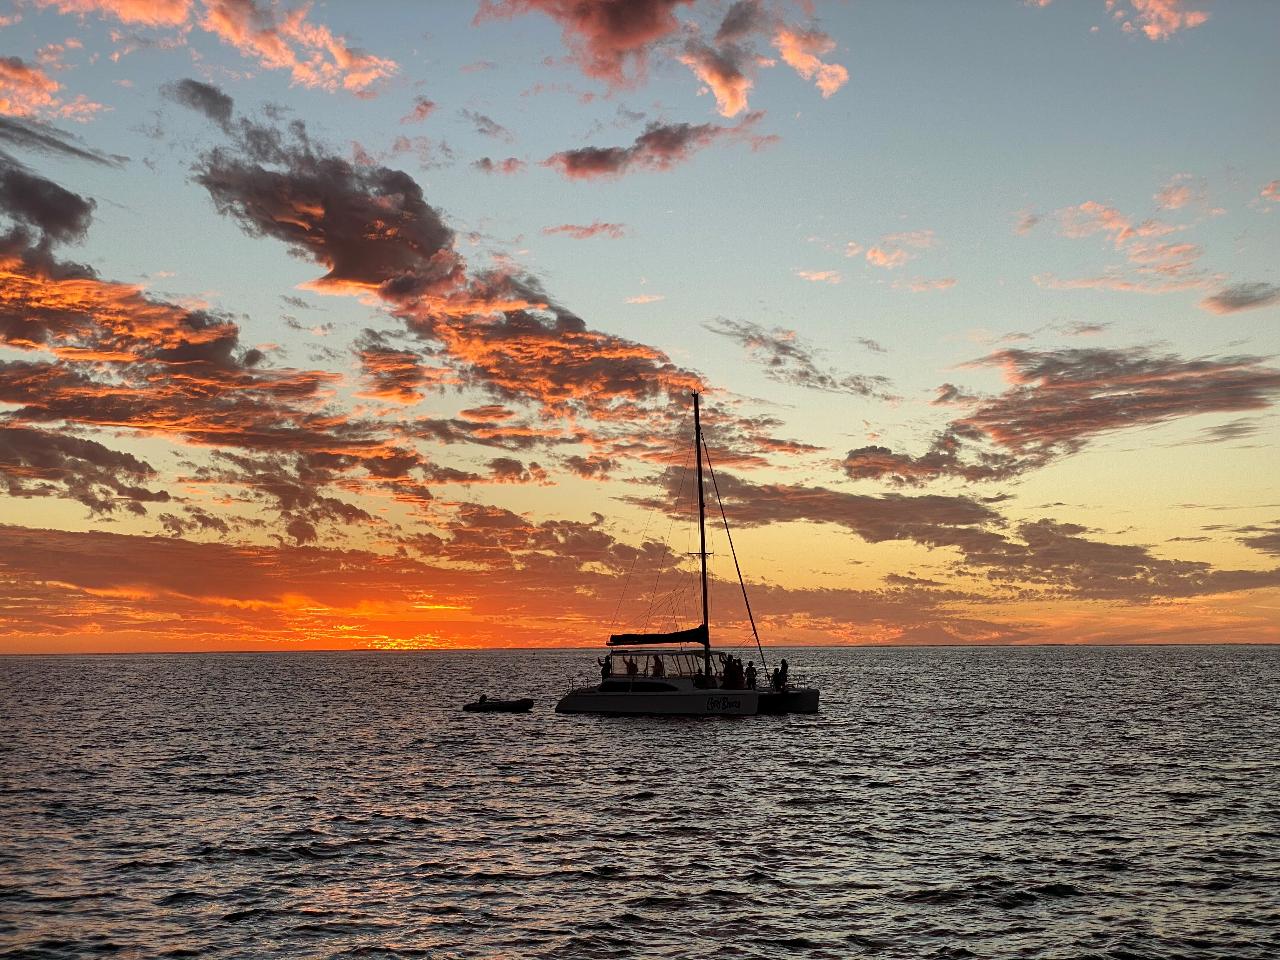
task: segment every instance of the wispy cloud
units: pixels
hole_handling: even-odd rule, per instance
[[[628,235],[625,224],[596,221],[589,224],[584,225],[572,224],[562,224],[543,228],[541,232],[545,235],[563,235],[575,239],[587,239],[595,237],[606,237],[612,239],[621,239]]]
[[[816,390],[865,396],[885,397],[889,381],[882,376],[846,374],[818,365],[816,349],[798,336],[795,331],[782,328],[766,329],[755,323],[721,317],[704,324],[705,329],[740,343],[754,361],[763,365],[768,376],[775,381]]]

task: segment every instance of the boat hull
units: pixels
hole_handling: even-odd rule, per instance
[[[762,691],[759,696],[759,712],[763,714],[804,713],[819,713],[819,690],[815,688],[796,688],[778,692],[772,691]]]
[[[753,690],[694,690],[639,692],[602,691],[594,687],[576,689],[565,695],[556,705],[556,713],[579,713],[621,715],[739,716],[757,714],[759,707],[759,694]]]

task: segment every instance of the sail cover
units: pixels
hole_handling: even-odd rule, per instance
[[[709,645],[709,636],[706,624],[687,629],[665,633],[647,633],[619,634],[611,635],[608,642],[608,646],[616,646],[683,643]]]

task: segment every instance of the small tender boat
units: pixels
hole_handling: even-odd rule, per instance
[[[465,704],[462,709],[467,712],[492,712],[521,713],[530,711],[534,704],[534,700],[530,698],[514,699],[509,700],[499,699],[491,699],[483,695],[478,701]]]
[[[693,405],[700,555],[701,623],[695,627],[664,633],[628,633],[609,636],[605,658],[596,660],[601,670],[601,683],[571,689],[556,703],[556,713],[588,713],[614,715],[755,715],[759,713],[816,713],[819,709],[819,689],[788,684],[786,659],[770,678],[740,568],[737,572],[746,610],[760,654],[762,670],[758,679],[754,664],[745,670],[741,660],[711,649],[708,609],[708,587],[703,459],[705,453],[714,489],[715,475],[702,434],[698,393],[692,394]],[[719,508],[736,568],[737,558],[722,501]],[[680,645],[675,649],[653,650],[654,645]]]

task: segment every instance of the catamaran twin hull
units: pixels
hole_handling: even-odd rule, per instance
[[[586,713],[624,715],[750,716],[759,713],[759,693],[753,690],[711,690],[636,692],[618,692],[602,691],[597,687],[578,688],[564,696],[557,704],[556,713]]]

